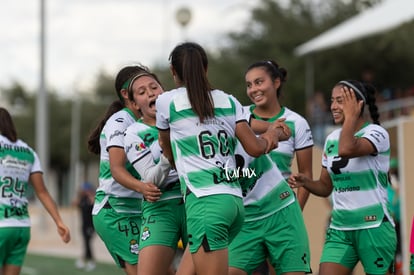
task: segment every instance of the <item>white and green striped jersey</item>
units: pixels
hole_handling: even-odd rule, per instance
[[[109,159],[108,149],[111,147],[115,147],[124,148],[124,133],[127,127],[135,122],[136,118],[132,111],[127,108],[124,108],[111,116],[107,121],[101,133],[100,140],[100,145],[101,151],[100,156],[99,185],[96,194],[94,207],[92,213],[96,215],[105,204],[109,198],[115,198],[126,199],[124,198],[138,199],[142,199],[142,194],[127,188],[116,182],[111,173]],[[119,207],[117,211],[126,212],[134,212],[138,210],[132,208],[124,201],[118,205],[124,204],[124,207]],[[127,170],[137,178],[139,178],[135,170],[128,161],[127,163]]]
[[[244,150],[242,145],[238,142],[236,149],[236,158],[237,168],[236,173],[239,177],[239,181],[242,187],[243,201],[245,208],[245,221],[251,221],[263,219],[273,214],[286,207],[295,201],[295,195],[276,165],[270,158],[268,154],[255,158],[252,157]]]
[[[139,169],[137,171],[143,181],[146,180],[140,172],[153,168],[159,162],[162,152],[162,150],[158,142],[158,130],[155,126],[151,126],[144,124],[140,118],[137,122],[128,127],[125,133],[124,141],[126,154],[129,161],[133,166]],[[168,200],[178,198],[182,198],[177,172],[173,169],[169,169],[168,175],[164,181],[165,188],[161,188],[162,194],[158,201]]]
[[[252,118],[260,120],[265,120],[269,122],[273,122],[281,118],[286,118],[285,122],[290,129],[292,134],[288,140],[279,142],[278,147],[269,153],[270,157],[274,161],[284,177],[287,178],[291,173],[291,167],[295,152],[296,151],[314,146],[311,130],[307,121],[303,117],[286,107],[282,107],[281,111],[275,116],[269,119],[264,119],[254,114],[253,112],[255,105],[245,107],[246,111],[250,116]]]
[[[236,98],[219,90],[211,90],[211,96],[214,102],[214,118],[210,118],[201,123],[198,116],[194,112],[188,99],[186,88],[180,88],[164,93],[159,96],[156,103],[157,113],[157,128],[161,130],[170,130],[170,137],[176,168],[180,178],[182,193],[186,194],[187,188],[198,197],[214,194],[230,194],[242,197],[240,186],[237,178],[232,176],[232,172],[236,168],[234,154],[236,143],[235,128],[237,123],[245,120],[243,116],[243,108]]]
[[[352,158],[338,157],[338,147],[340,135],[342,129],[335,130],[326,138],[322,160],[322,166],[326,168],[329,174],[333,184],[332,201],[333,207],[330,227],[339,230],[351,230],[378,227],[382,222],[384,215],[393,223],[390,213],[387,196],[388,175],[390,152],[390,145],[389,136],[386,130],[379,125],[366,123],[363,128],[356,132],[355,137],[368,139],[376,149],[376,154]]]
[[[7,138],[0,134],[0,227],[29,227],[31,226],[28,210],[28,201],[26,194],[28,187],[30,175],[34,173],[42,173],[42,171],[39,159],[35,151],[20,139],[15,142],[12,142]]]

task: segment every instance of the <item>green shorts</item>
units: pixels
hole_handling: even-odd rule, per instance
[[[101,209],[97,215],[93,215],[93,222],[96,232],[105,244],[109,252],[116,263],[119,267],[124,268],[125,266],[125,262],[134,265],[138,263],[139,241],[141,221],[141,214],[123,213],[119,213],[109,206],[108,206]]]
[[[414,254],[411,254],[410,263],[410,271],[413,272],[414,272]]]
[[[23,264],[27,249],[30,239],[30,227],[0,227],[0,268],[5,264],[9,265],[22,266]]]
[[[364,229],[347,231],[331,229],[327,230],[325,243],[321,257],[321,263],[325,262],[336,263],[340,264],[352,270],[359,260],[364,268],[365,273],[374,275],[377,274],[384,274],[392,267],[395,256],[397,239],[395,229],[390,222],[386,221],[376,228]]]
[[[187,241],[187,233],[185,211],[183,200],[179,198],[174,199],[156,202],[154,203],[146,201],[143,202],[140,248],[141,251],[145,247],[155,245],[160,245],[170,247],[175,250],[180,239],[181,239],[185,248]]]
[[[268,257],[277,274],[282,274],[288,272],[311,272],[310,259],[309,242],[306,228],[299,204],[295,202],[273,214],[263,219],[253,221],[245,222],[241,230],[229,247],[229,266],[241,269],[250,275]]]
[[[188,241],[191,253],[197,252],[201,244],[206,252],[218,250],[227,248],[229,244],[240,230],[244,220],[244,210],[242,198],[233,195],[223,194],[211,195],[198,198],[192,193],[186,196],[185,204],[187,219]]]

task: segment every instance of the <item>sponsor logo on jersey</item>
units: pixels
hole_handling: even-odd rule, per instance
[[[135,150],[138,151],[138,152],[143,150],[147,148],[146,147],[144,143],[142,142],[135,145]]]
[[[283,200],[284,199],[285,199],[290,196],[290,192],[288,191],[286,191],[282,193],[279,195],[279,198]]]
[[[112,134],[111,134],[109,138],[110,140],[117,136],[123,136],[124,134],[124,132],[122,131],[116,130],[118,131],[116,131]]]
[[[377,219],[377,216],[375,215],[367,215],[369,216],[365,216],[365,221],[369,222],[374,221],[378,220]]]

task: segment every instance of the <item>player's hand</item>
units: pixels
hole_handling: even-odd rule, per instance
[[[158,200],[161,197],[162,193],[158,187],[155,184],[151,183],[145,183],[142,191],[141,192],[146,200],[150,202],[154,202]]]
[[[57,228],[58,234],[59,234],[61,238],[64,243],[68,243],[71,239],[70,232],[69,228],[64,224],[63,223],[59,223],[58,225],[57,223]]]
[[[295,188],[303,187],[305,184],[307,180],[307,178],[304,174],[298,173],[294,174],[291,174],[288,178],[288,183],[289,185],[292,189]]]
[[[345,119],[350,119],[357,120],[361,114],[362,106],[364,105],[364,101],[363,100],[359,100],[356,98],[355,91],[352,89],[345,86],[341,88],[343,96],[343,106],[342,106]]]
[[[279,131],[278,137],[278,141],[283,141],[288,140],[291,136],[291,131],[290,129],[284,121],[287,119],[285,118],[281,118],[272,123],[274,128],[275,127],[280,130]]]

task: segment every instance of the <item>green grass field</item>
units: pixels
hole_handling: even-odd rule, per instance
[[[49,256],[34,254],[28,254],[26,257],[25,262],[22,269],[21,275],[73,275],[77,274],[104,275],[120,275],[125,274],[120,268],[116,267],[115,263],[97,263],[96,268],[92,271],[85,271],[81,269],[77,269],[75,266],[75,259],[69,258],[65,258]]]

